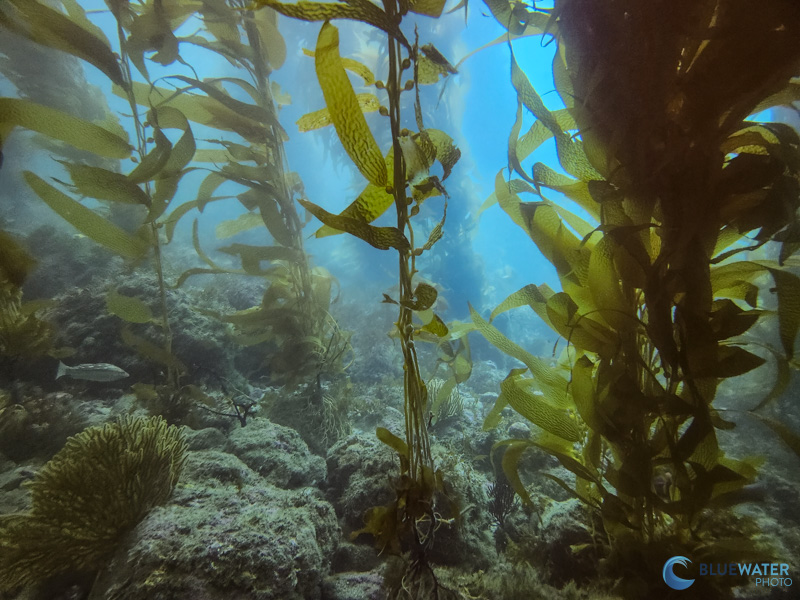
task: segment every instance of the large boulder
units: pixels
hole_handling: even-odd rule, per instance
[[[335,553],[340,533],[333,508],[316,490],[309,488],[286,490],[274,486],[235,456],[214,450],[190,453],[183,478],[170,503],[151,512],[127,538],[102,573],[93,589],[92,597],[120,600],[185,600],[320,600],[323,580],[329,572],[330,558]]]
[[[246,427],[235,428],[229,436],[230,452],[238,457],[248,466],[273,485],[287,489],[317,485],[326,479],[326,465],[324,459],[311,453],[298,432],[290,428],[275,424],[265,418],[251,420]]]

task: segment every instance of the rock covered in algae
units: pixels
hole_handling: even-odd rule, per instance
[[[324,459],[311,453],[299,434],[294,430],[271,422],[265,419],[255,419],[245,427],[236,428],[232,431],[229,438],[231,452],[270,483],[280,488],[295,488],[314,485],[325,480],[327,473]]]
[[[361,529],[364,524],[363,518],[366,511],[373,506],[386,504],[393,498],[393,493],[388,484],[387,474],[393,474],[396,468],[391,451],[373,435],[365,434],[353,434],[335,444],[328,452],[328,480],[327,497],[333,504],[345,527],[352,530]]]
[[[48,315],[59,330],[57,343],[74,349],[81,362],[107,362],[123,368],[131,375],[131,382],[151,380],[155,363],[140,354],[124,341],[121,331],[125,326],[137,337],[156,343],[161,339],[160,330],[152,323],[126,323],[108,310],[108,281],[98,278],[85,287],[72,287],[55,298],[55,305]],[[238,378],[234,366],[235,357],[239,350],[228,334],[224,324],[194,309],[200,300],[186,289],[168,290],[166,298],[167,312],[173,333],[172,355],[184,365],[190,379],[195,382],[209,380],[217,384],[219,377]],[[161,315],[160,298],[156,280],[152,275],[135,272],[126,277],[125,283],[114,287],[115,293],[143,300],[154,315]]]
[[[323,599],[328,600],[383,600],[386,596],[386,592],[383,587],[383,576],[378,572],[372,571],[362,573],[352,572],[338,573],[327,578],[323,585]]]
[[[92,598],[113,598],[117,600],[184,600],[320,600],[323,581],[340,537],[340,532],[332,506],[311,488],[287,490],[277,488],[235,456],[214,449],[189,454],[184,478],[171,503],[152,512],[134,531],[101,575],[92,593]]]

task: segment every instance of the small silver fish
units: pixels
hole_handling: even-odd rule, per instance
[[[126,371],[114,365],[106,363],[86,364],[82,364],[75,366],[67,366],[63,362],[59,362],[56,379],[65,376],[73,379],[104,382],[113,381],[130,376]]]

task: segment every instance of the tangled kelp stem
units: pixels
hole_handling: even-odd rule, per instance
[[[122,15],[116,9],[113,13],[117,22],[117,29],[121,56],[120,65],[125,83],[124,88],[125,94],[129,104],[137,140],[136,151],[139,156],[139,164],[147,157],[147,137],[145,131],[145,126],[140,117],[134,93],[131,64],[127,49],[127,37],[122,22]],[[154,218],[148,224],[159,291],[160,314],[163,340],[163,348],[166,356],[172,356],[173,337],[168,314],[161,242],[159,231],[159,225]],[[171,395],[178,393],[180,383],[180,374],[173,361],[168,361],[165,365],[167,385]],[[152,205],[151,183],[144,181],[145,193],[150,205]]]

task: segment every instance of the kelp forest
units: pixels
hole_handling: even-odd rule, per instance
[[[223,600],[457,600],[698,598],[789,599],[800,560],[800,518],[793,507],[800,489],[800,417],[797,348],[800,314],[800,7],[794,0],[527,0],[298,0],[0,0],[0,600]]]

